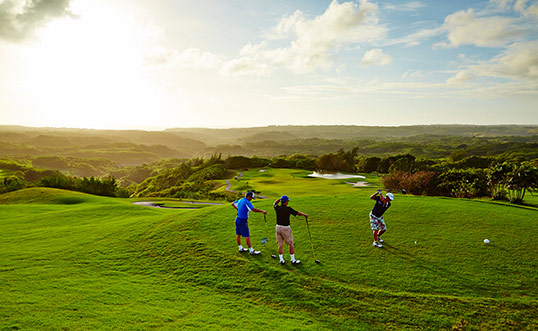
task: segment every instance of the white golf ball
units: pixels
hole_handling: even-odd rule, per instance
[[[414,244],[417,244],[417,241],[414,241]]]
[[[484,243],[487,244],[489,244],[490,240],[489,242],[489,239],[484,239]]]

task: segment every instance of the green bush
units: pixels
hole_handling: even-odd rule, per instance
[[[7,176],[9,177],[0,178],[0,194],[18,190],[27,187],[27,183],[22,179],[16,176]]]
[[[438,175],[438,195],[462,198],[473,198],[486,196],[490,196],[491,191],[488,185],[487,175],[487,171],[482,169],[452,169],[454,170],[449,170]]]
[[[383,176],[382,182],[385,188],[399,190],[405,189],[409,193],[417,195],[435,195],[437,191],[437,180],[435,172],[427,171],[420,171],[412,174],[403,171],[399,171]]]

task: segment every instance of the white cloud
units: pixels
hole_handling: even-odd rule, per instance
[[[273,38],[287,38],[291,40],[290,46],[283,48],[267,51],[267,55],[276,55],[275,63],[287,63],[290,70],[300,73],[309,72],[319,68],[326,69],[333,66],[331,53],[336,52],[345,44],[357,44],[363,42],[370,42],[383,37],[386,32],[385,28],[378,26],[377,6],[365,0],[360,1],[360,7],[352,2],[339,3],[333,0],[327,9],[323,14],[312,19],[307,19],[302,12],[297,11],[292,15],[281,20],[273,30]]]
[[[217,69],[221,67],[226,61],[221,56],[208,52],[203,52],[199,49],[195,48],[190,48],[178,54],[175,54],[175,60],[179,62],[180,65],[188,67],[208,69]]]
[[[421,8],[426,7],[427,6],[423,3],[419,1],[412,1],[414,2],[410,2],[402,4],[394,5],[396,4],[388,4],[383,7],[385,10],[394,11],[398,11],[411,12]]]
[[[515,23],[514,19],[506,17],[500,17],[496,16],[490,17],[476,17],[473,8],[466,11],[459,11],[446,17],[443,27],[448,31],[448,44],[437,44],[449,47],[455,47],[468,44],[484,47],[496,47],[506,45],[514,41],[521,40],[528,31],[523,28],[519,28]]]
[[[420,45],[420,41],[423,40],[432,38],[441,34],[446,30],[440,27],[431,28],[420,30],[402,38],[396,39],[386,44],[389,45],[400,44],[404,44],[405,47],[411,47],[415,46]]]
[[[225,75],[232,75],[230,76],[239,75],[246,75],[265,76],[270,73],[270,67],[266,64],[257,62],[254,58],[248,57],[241,57],[243,58],[233,59],[227,62],[222,66],[220,70],[220,74]]]
[[[402,76],[402,78],[422,78],[426,75],[424,75],[424,71],[422,69],[418,70],[414,70],[408,69]]]
[[[514,9],[516,12],[520,12],[520,13],[524,11],[526,6],[527,0],[517,0],[515,4],[514,5]]]
[[[18,42],[27,38],[31,35],[38,29],[42,27],[54,19],[67,16],[72,17],[76,17],[70,10],[70,0],[53,0],[49,1],[31,0],[26,1],[2,0],[0,3],[0,39],[5,39],[11,41]]]
[[[280,20],[270,33],[265,35],[266,39],[256,44],[248,43],[240,50],[238,58],[226,59],[222,56],[217,55],[194,48],[188,49],[180,53],[176,52],[162,52],[149,59],[148,63],[164,63],[172,57],[183,66],[198,67],[217,70],[221,75],[250,75],[263,76],[268,75],[279,67],[284,67],[296,73],[307,73],[319,69],[327,70],[333,68],[333,53],[338,52],[340,48],[346,45],[355,45],[365,42],[372,42],[381,38],[386,34],[386,29],[378,25],[377,11],[378,7],[366,0],[362,0],[357,4],[353,2],[345,2],[340,4],[337,0],[333,0],[324,13],[316,17],[309,19],[300,11],[296,11],[291,15]],[[369,60],[368,64],[383,65],[390,63],[392,59],[389,55],[374,53],[370,56],[378,55],[377,58]],[[289,40],[288,46],[276,48],[271,48],[269,42],[273,40]]]
[[[447,79],[446,83],[449,85],[457,85],[468,82],[469,81],[473,79],[473,77],[469,72],[465,71],[460,71],[455,75]]]
[[[266,49],[268,45],[268,41],[261,41],[263,42],[256,44],[252,45],[254,44],[249,43],[242,48],[239,53],[242,56],[256,56],[256,55],[261,53]]]
[[[490,0],[490,4],[497,10],[501,11],[505,11],[511,9],[513,1],[514,0]]]
[[[487,62],[472,66],[470,68],[473,72],[481,76],[489,77],[506,78],[518,80],[527,80],[538,81],[538,41],[534,41],[515,44],[508,47],[504,52]]]
[[[384,66],[389,64],[392,63],[392,57],[386,54],[380,49],[373,49],[366,52],[363,57],[361,63],[364,66]]]
[[[278,39],[287,38],[290,34],[294,33],[297,26],[306,20],[303,13],[299,10],[296,10],[291,16],[281,19],[279,23],[272,29],[272,33],[270,36],[271,39]]]
[[[533,19],[538,20],[538,4],[536,3],[532,4],[527,7],[527,0],[517,0],[515,4],[514,5],[514,10],[519,13],[523,16],[525,17],[529,17]]]

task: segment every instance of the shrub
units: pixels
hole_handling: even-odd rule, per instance
[[[381,158],[377,157],[361,157],[357,163],[356,165],[356,169],[358,172],[367,173],[372,173],[376,171],[381,160]]]
[[[385,188],[390,189],[398,189],[396,190],[405,189],[409,193],[417,195],[433,195],[437,192],[436,173],[431,171],[421,171],[411,174],[403,171],[399,171],[384,176],[382,180]]]
[[[439,195],[463,198],[473,198],[477,197],[490,196],[490,187],[488,186],[487,171],[482,169],[468,169],[464,170],[458,169],[452,169],[454,170],[449,170],[438,175],[438,193]]]
[[[14,176],[8,176],[10,177],[5,177],[0,179],[0,194],[18,190],[26,187],[28,185],[25,181],[18,177]]]

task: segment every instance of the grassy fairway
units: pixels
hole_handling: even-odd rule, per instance
[[[254,247],[263,251],[261,256],[254,257],[237,252],[234,229],[235,210],[228,204],[195,210],[156,209],[133,205],[127,200],[98,197],[52,189],[31,189],[0,195],[0,330],[23,329],[131,329],[136,330],[193,328],[214,329],[360,329],[367,330],[408,329],[538,329],[538,276],[538,251],[534,242],[538,229],[536,208],[521,208],[480,201],[396,195],[393,207],[386,212],[387,230],[384,249],[372,248],[368,219],[373,188],[352,188],[347,184],[323,179],[289,178],[292,170],[272,170],[274,173],[245,173],[238,186],[247,181],[271,200],[255,200],[255,207],[268,210],[269,244],[261,245],[259,240],[267,234],[262,214],[251,212],[250,227]],[[310,215],[310,229],[320,265],[314,264],[304,218],[291,219],[298,257],[304,262],[300,266],[281,265],[269,255],[275,252],[273,198],[286,193],[291,197],[291,206]],[[491,240],[489,246],[483,243],[484,237]]]
[[[230,180],[232,190],[240,192],[244,192],[250,190],[260,191],[262,196],[275,198],[285,194],[292,196],[331,196],[353,192],[352,186],[346,182],[368,181],[372,186],[381,187],[380,178],[370,175],[365,179],[359,179],[355,178],[349,179],[329,180],[327,179],[307,177],[311,172],[306,170],[278,169],[266,168],[264,172],[260,172],[259,169],[251,169],[247,171],[240,171],[244,175],[238,180]]]

